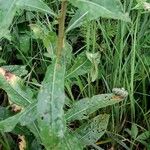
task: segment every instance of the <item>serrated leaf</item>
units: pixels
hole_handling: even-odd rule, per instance
[[[85,123],[77,129],[76,130],[74,133],[76,136],[77,134],[78,139],[85,145],[83,146],[94,144],[98,139],[102,137],[105,132],[107,128],[109,119],[109,115],[107,114],[102,114],[100,115],[99,115],[92,119],[86,123]]]
[[[69,23],[69,28],[68,26],[67,32],[72,29],[79,26],[86,21],[95,20],[93,19],[98,19],[100,17],[108,18],[119,19],[125,21],[130,22],[130,19],[127,13],[126,15],[122,10],[122,6],[119,0],[102,0],[104,1],[98,0],[69,0],[70,3],[76,7],[78,7],[78,9],[76,13]]]
[[[61,65],[57,63],[57,60],[56,60],[48,67],[43,83],[42,81],[42,86],[39,92],[38,97],[38,105],[37,107],[39,115],[41,118],[38,120],[39,128],[43,144],[44,144],[47,149],[53,149],[53,145],[54,146],[58,145],[59,141],[64,137],[65,128],[64,113],[63,109],[65,97],[64,90],[64,80],[65,68],[64,64]],[[49,141],[47,140],[48,138],[49,140]]]
[[[91,98],[85,98],[78,101],[74,103],[74,104],[71,109],[70,109],[66,112],[65,117],[68,122],[72,121],[77,120],[87,119],[88,118],[90,114],[94,112],[100,108],[103,108],[118,103],[124,99],[125,98],[122,98],[113,94],[99,94],[101,95],[96,95]]]

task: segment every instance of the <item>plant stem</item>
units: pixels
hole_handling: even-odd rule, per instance
[[[58,21],[59,26],[58,33],[58,38],[57,49],[56,53],[58,61],[59,59],[60,61],[62,54],[62,50],[64,46],[64,37],[65,33],[64,35],[65,31],[65,19],[67,8],[67,0],[62,0],[61,6],[61,10],[60,15]]]

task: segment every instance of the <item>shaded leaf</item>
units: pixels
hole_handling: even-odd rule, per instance
[[[66,74],[65,78],[71,78],[81,75],[85,74],[89,72],[90,72],[91,67],[91,63],[90,62],[87,58],[85,54],[86,53],[82,53],[78,55],[76,59],[75,59],[73,64],[71,68],[69,69],[68,70]]]
[[[146,139],[150,138],[150,131],[146,131],[142,133],[135,139],[139,141],[140,140],[148,140]]]
[[[133,139],[137,139],[136,138],[138,134],[138,129],[136,125],[136,124],[133,123],[131,129],[131,136]]]

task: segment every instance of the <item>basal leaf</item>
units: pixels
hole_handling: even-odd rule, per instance
[[[85,98],[78,101],[74,103],[74,104],[71,109],[70,109],[66,112],[65,117],[68,122],[70,121],[86,119],[88,118],[88,115],[94,112],[100,108],[103,108],[108,106],[113,105],[123,100],[125,98],[112,94],[102,94],[94,96],[91,98]]]
[[[109,18],[118,19],[129,22],[130,20],[129,16],[123,12],[121,2],[120,4],[119,0],[85,0],[69,0],[69,2],[73,5],[78,8],[77,12],[71,20],[69,24],[69,26],[67,30],[68,31],[74,28],[79,26],[86,21],[95,20],[93,19],[98,19],[100,17]]]
[[[41,118],[38,121],[40,132],[43,144],[48,148],[46,149],[51,149],[59,143],[59,140],[63,138],[64,136],[65,129],[64,114],[63,109],[65,97],[64,90],[64,81],[65,67],[62,63],[62,65],[58,64],[56,60],[48,67],[43,83],[42,81],[42,86],[39,92],[38,97],[38,107],[37,105],[38,112]]]
[[[81,126],[77,129],[76,130],[74,133],[78,138],[85,146],[88,145],[94,144],[98,139],[102,137],[102,136],[105,132],[106,131],[109,119],[109,115],[107,114],[102,114],[100,115],[99,115],[89,121]]]

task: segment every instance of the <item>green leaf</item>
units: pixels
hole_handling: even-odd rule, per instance
[[[142,140],[143,141],[148,139],[149,137],[150,139],[150,131],[146,131],[142,133],[136,138],[136,140],[141,141]]]
[[[80,9],[78,9],[73,17],[70,21],[67,30],[66,28],[66,32],[68,32],[73,29],[80,26],[86,21],[89,21],[86,19],[88,12],[88,10],[84,12],[80,11]]]
[[[85,74],[89,72],[90,72],[91,67],[91,63],[90,62],[87,58],[85,54],[86,53],[82,53],[78,55],[76,59],[75,59],[73,64],[71,68],[69,69],[68,70],[66,74],[65,78],[71,78],[81,75]]]
[[[133,123],[131,129],[131,136],[133,139],[137,139],[136,138],[138,134],[138,130],[137,125]]]
[[[143,9],[148,12],[150,12],[150,0],[137,0],[138,4],[132,9]]]
[[[20,34],[19,37],[19,45],[20,49],[23,53],[24,54],[28,54],[28,53],[30,49],[30,36],[26,34]]]
[[[0,88],[1,88],[7,92],[8,96],[9,97],[11,102],[18,105],[22,107],[26,107],[28,105],[33,101],[32,96],[33,96],[31,91],[30,91],[29,87],[25,87],[22,80],[17,76],[7,71],[2,68],[0,68]]]
[[[63,150],[72,150],[76,149],[77,150],[83,150],[84,146],[79,139],[79,138],[76,137],[74,133],[68,130],[65,134],[64,138],[63,139],[60,144],[60,146],[58,150],[60,149]]]
[[[65,68],[64,64],[62,65],[58,64],[56,59],[48,68],[43,82],[42,81],[42,86],[39,92],[38,97],[38,105],[37,107],[40,118],[38,121],[39,127],[40,132],[43,144],[44,144],[47,149],[53,149],[53,147],[59,143],[60,139],[62,139],[64,136],[65,128],[64,113],[63,109],[65,97],[64,90],[64,80]]]
[[[90,61],[92,65],[90,74],[91,76],[92,83],[93,82],[97,79],[98,75],[98,70],[99,72],[98,67],[98,66],[100,62],[100,55],[101,57],[100,52],[92,53],[91,53],[87,51],[86,53],[87,57]]]
[[[15,17],[16,11],[19,9],[23,9],[33,11],[37,11],[52,14],[50,15],[56,16],[53,12],[43,1],[39,0],[6,0],[8,1],[4,0],[1,0],[0,3],[0,30],[1,28],[0,33],[0,40],[3,37],[8,38],[10,40],[9,28],[12,22],[14,17]]]
[[[18,0],[16,3],[16,4],[18,7],[19,8],[31,11],[36,11],[48,13],[54,16],[56,16],[54,12],[45,4],[47,3],[45,3],[41,0]]]
[[[9,108],[1,107],[0,105],[0,121],[1,121],[11,116],[12,112],[11,114],[10,110],[7,109]]]
[[[16,75],[17,76],[21,77],[27,75],[28,73],[27,69],[26,71],[26,66],[24,65],[10,65],[6,66],[3,66],[1,67],[8,71]]]
[[[11,24],[17,10],[17,8],[15,6],[16,0],[10,0],[4,1],[6,0],[1,0],[0,3],[0,30],[1,28],[0,33],[0,39],[3,37],[7,38],[11,35],[9,35],[9,31],[8,29]]]
[[[99,115],[92,119],[86,123],[85,123],[74,132],[75,136],[76,134],[78,138],[84,145],[84,146],[94,144],[98,139],[102,137],[105,132],[106,131],[109,119],[109,115],[107,114],[102,114],[100,115]]]
[[[66,112],[65,117],[68,122],[72,121],[77,120],[87,119],[90,114],[94,112],[100,108],[103,108],[108,106],[113,105],[123,100],[125,98],[122,98],[113,94],[99,94],[101,95],[96,95],[91,98],[85,98],[80,100],[73,105],[71,109],[70,109]]]
[[[5,132],[9,132],[13,130],[18,122],[19,122],[19,118],[21,114],[20,113],[18,114],[13,116],[6,119],[2,121],[0,121],[0,131]]]
[[[95,20],[93,19],[98,19],[100,17],[108,18],[119,19],[125,21],[130,22],[130,19],[128,15],[123,12],[121,2],[120,4],[119,0],[85,0],[69,0],[69,2],[73,5],[78,8],[77,12],[71,20],[68,27],[67,32],[72,29],[79,26],[86,21]]]
[[[34,102],[33,103],[29,105],[19,113],[6,119],[2,121],[0,121],[0,131],[7,132],[9,132],[13,130],[17,124],[17,123],[21,123],[22,126],[30,124],[37,118],[37,112],[36,105],[37,107],[36,103],[37,103],[36,101]]]

